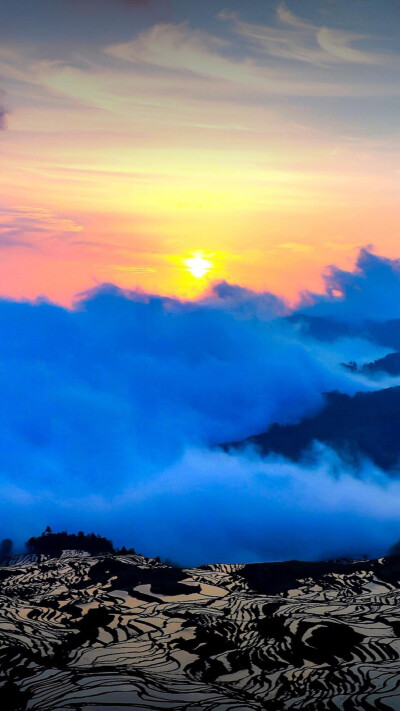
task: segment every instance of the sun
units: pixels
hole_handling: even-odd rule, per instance
[[[193,256],[183,261],[184,262],[188,270],[195,278],[200,279],[204,277],[208,273],[212,267],[212,263],[207,259],[203,256],[201,252],[195,252]]]

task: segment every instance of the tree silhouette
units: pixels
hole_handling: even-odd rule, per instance
[[[63,550],[81,550],[92,554],[109,553],[114,553],[113,543],[109,540],[93,533],[85,534],[81,531],[77,534],[69,534],[65,531],[58,533],[54,533],[48,526],[40,536],[36,537],[31,537],[25,544],[29,553],[56,555],[60,555]]]
[[[3,556],[10,556],[12,552],[13,546],[13,542],[10,538],[6,538],[1,541],[0,548],[0,555]]]
[[[390,555],[399,555],[400,553],[400,540],[399,540],[391,546],[388,553]]]

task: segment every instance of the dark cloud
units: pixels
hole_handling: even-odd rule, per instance
[[[0,89],[0,130],[5,130],[7,126],[6,124],[7,118],[8,113],[9,113],[6,107],[6,93],[4,90]]]
[[[0,107],[0,130],[4,130],[6,127],[6,122],[7,112],[5,108],[1,106]],[[0,90],[0,98],[2,94],[2,93]]]
[[[125,5],[134,7],[137,6],[139,7],[148,5],[155,0],[101,0],[103,6],[108,5],[113,6],[121,5]],[[94,5],[99,4],[99,0],[79,0],[79,4],[85,3]],[[77,0],[73,0],[74,3],[78,5]],[[69,4],[71,0],[67,0]]]

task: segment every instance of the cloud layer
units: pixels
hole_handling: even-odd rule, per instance
[[[273,422],[293,422],[323,406],[323,393],[335,389],[351,394],[361,389],[378,386],[338,366],[339,356],[351,352],[370,360],[383,352],[376,345],[350,337],[323,346],[302,334],[295,322],[286,319],[288,307],[276,297],[221,282],[199,302],[183,302],[104,286],[82,295],[72,311],[44,302],[32,303],[0,301],[0,492],[3,510],[2,532],[20,540],[44,525],[99,529],[117,542],[135,545],[147,553],[167,555],[188,563],[222,558],[226,560],[317,556],[344,553],[366,547],[376,551],[393,540],[399,517],[388,499],[400,497],[396,481],[392,483],[366,463],[356,480],[333,453],[322,453],[314,471],[280,461],[258,461],[254,454],[224,454],[212,447],[265,430]],[[353,290],[357,293],[357,315],[370,313],[371,294],[379,294],[381,269],[394,294],[398,286],[398,264],[363,251],[355,273],[336,273],[335,281],[343,296],[331,294],[320,298],[321,307],[342,313],[344,299],[352,311]],[[362,280],[364,298],[355,286]]]
[[[364,247],[360,252],[354,271],[348,271],[332,266],[327,270],[325,277],[325,295],[305,294],[301,306],[305,306],[304,311],[317,316],[332,317],[339,321],[359,323],[376,320],[381,321],[400,318],[400,260],[387,258],[376,255]]]

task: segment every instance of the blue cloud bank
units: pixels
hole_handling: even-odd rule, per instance
[[[50,525],[54,528],[93,529],[113,538],[115,543],[133,545],[146,554],[169,556],[187,564],[218,560],[245,561],[346,554],[368,547],[368,552],[379,553],[400,535],[400,486],[367,463],[362,473],[349,473],[334,452],[321,451],[319,463],[312,469],[275,459],[261,460],[253,453],[226,454],[212,447],[265,430],[273,422],[294,422],[322,407],[325,392],[336,389],[349,394],[377,386],[339,366],[343,353],[371,359],[388,351],[376,344],[355,337],[336,338],[327,346],[304,334],[282,301],[270,294],[258,294],[222,282],[200,301],[193,303],[124,291],[108,284],[82,296],[72,311],[47,303],[0,301],[0,473],[1,533],[20,541]],[[343,320],[400,317],[400,265],[362,250],[354,273],[331,269],[328,277],[335,286],[322,296],[307,294],[301,310]]]

